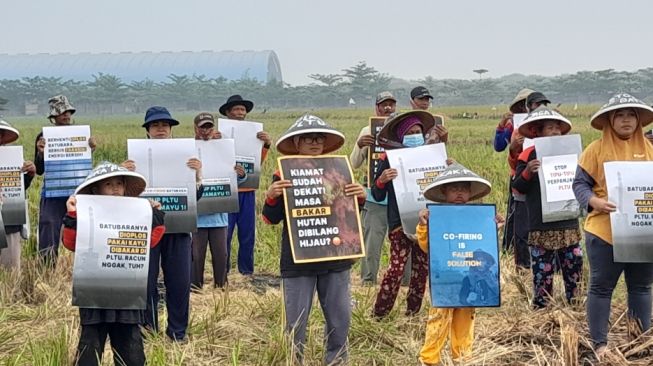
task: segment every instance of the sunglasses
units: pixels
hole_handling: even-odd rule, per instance
[[[305,135],[300,137],[300,141],[301,141],[307,144],[318,143],[316,144],[321,144],[325,142],[326,137],[322,135]]]

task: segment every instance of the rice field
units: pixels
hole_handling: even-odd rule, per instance
[[[221,290],[206,286],[202,292],[191,294],[191,318],[188,344],[178,344],[168,341],[164,335],[148,335],[145,345],[149,365],[292,365],[289,340],[283,331],[279,272],[280,226],[269,226],[257,221],[256,275],[248,279],[231,271],[228,288]],[[530,273],[516,272],[511,254],[504,253],[501,260],[502,307],[477,310],[473,356],[461,363],[454,363],[447,350],[443,356],[443,365],[598,365],[590,346],[585,318],[586,282],[582,285],[581,296],[574,304],[565,305],[560,296],[562,283],[559,278],[555,284],[556,296],[549,309],[533,311],[529,304],[532,294]],[[41,182],[39,177],[29,190],[30,212],[32,236],[23,246],[23,266],[20,274],[0,272],[0,365],[72,365],[79,335],[78,310],[71,306],[72,253],[60,249],[59,265],[53,270],[43,270],[37,266],[34,236],[37,224],[38,201]],[[412,317],[405,317],[405,288],[388,319],[378,321],[371,318],[371,311],[378,288],[363,286],[359,278],[359,264],[351,271],[353,315],[349,340],[351,365],[419,365],[417,357],[422,344],[428,309],[428,295],[420,314]],[[447,116],[446,124],[449,129],[448,155],[492,182],[494,191],[484,202],[496,204],[499,212],[506,212],[508,173],[505,153],[494,153],[492,141],[496,124],[505,107],[494,110],[489,106],[478,107],[438,108],[431,111]],[[649,334],[635,336],[625,317],[625,290],[621,282],[614,296],[609,350],[602,365],[652,365],[653,359],[646,350],[653,348],[653,337]],[[143,137],[142,116],[76,116],[76,124],[90,124],[98,143],[93,160],[120,162],[126,159],[126,139]],[[339,153],[348,155],[361,128],[367,123],[371,110],[345,109],[311,111],[345,134],[348,140]],[[305,357],[305,365],[321,365],[323,357],[323,316],[316,305],[310,317]],[[35,135],[49,122],[44,118],[24,117],[7,119],[23,133],[18,143],[24,146],[26,158],[33,159]],[[263,122],[275,140],[303,111],[269,111],[265,114],[251,114],[248,119]],[[588,121],[597,106],[581,106],[576,110],[562,106],[561,112],[571,117],[574,127],[572,132],[581,133],[584,146],[599,136],[590,128]],[[171,113],[183,123],[172,131],[175,137],[192,137],[192,112]],[[276,167],[276,152],[272,151],[263,167],[261,186],[266,188]],[[113,361],[107,344],[103,365],[111,365]],[[459,118],[464,113],[478,113],[478,119]],[[259,189],[258,196],[259,213],[263,201],[264,189]],[[387,248],[382,259],[382,271],[387,265]],[[362,181],[365,172],[359,169],[356,176]],[[207,266],[207,284],[211,284],[211,275]],[[161,310],[161,322],[165,324],[165,311]]]

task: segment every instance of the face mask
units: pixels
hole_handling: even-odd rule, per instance
[[[403,138],[402,142],[405,147],[415,147],[424,145],[424,138],[422,134],[412,134],[410,135],[405,135]]]

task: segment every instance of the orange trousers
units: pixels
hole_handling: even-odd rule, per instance
[[[448,338],[450,338],[452,357],[454,359],[458,359],[467,355],[471,354],[474,335],[474,322],[475,308],[435,308],[433,307],[429,309],[429,316],[427,321],[426,334],[424,344],[420,352],[420,361],[425,364],[438,364],[441,360],[441,351],[444,347]]]

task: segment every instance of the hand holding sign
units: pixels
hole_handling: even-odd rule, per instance
[[[615,212],[616,210],[616,205],[613,203],[605,199],[597,197],[598,196],[592,196],[589,201],[589,205],[595,210],[600,213],[608,213]]]
[[[272,183],[268,189],[266,193],[266,197],[269,199],[275,199],[279,197],[284,193],[284,189],[293,187],[292,186],[292,182],[289,180],[279,180],[277,181]]]
[[[389,168],[385,170],[384,170],[379,179],[381,183],[385,184],[396,178],[398,176],[398,172],[397,169],[393,168]]]
[[[348,196],[356,196],[360,198],[361,199],[366,199],[367,197],[367,193],[364,187],[361,185],[357,183],[351,183],[345,185],[345,195]]]
[[[360,136],[357,142],[357,144],[359,148],[368,147],[374,145],[375,141],[375,137],[371,135],[367,134],[369,135],[364,135]]]
[[[527,170],[531,173],[537,173],[541,165],[541,163],[539,160],[535,159],[530,161],[529,161],[527,165]]]

